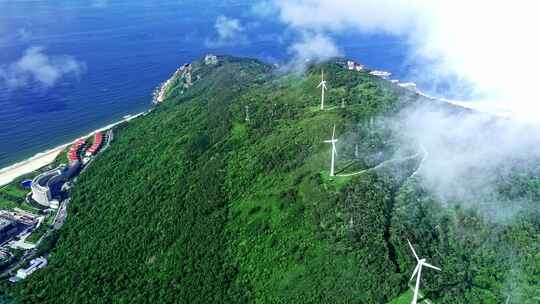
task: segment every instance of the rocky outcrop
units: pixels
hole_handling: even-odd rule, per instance
[[[192,80],[192,73],[191,75],[192,68],[191,64],[184,64],[183,66],[176,70],[173,76],[166,81],[158,87],[154,93],[153,103],[160,103],[164,101],[166,97],[166,94],[171,86],[178,81],[183,82],[182,87],[186,89],[193,85]]]

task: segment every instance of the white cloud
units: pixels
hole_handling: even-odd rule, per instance
[[[322,34],[318,33],[311,33],[307,32],[302,34],[302,39],[298,42],[292,45],[289,50],[291,52],[294,54],[294,59],[298,62],[307,60],[320,61],[339,56],[342,54],[331,38]]]
[[[0,67],[0,85],[9,89],[16,89],[28,86],[36,83],[45,88],[53,87],[58,81],[64,77],[70,76],[78,78],[86,69],[86,65],[78,61],[73,57],[64,55],[60,56],[50,56],[45,53],[45,49],[41,47],[31,47],[26,50],[21,58],[14,63]]]
[[[376,1],[372,0],[275,0],[275,5],[280,9],[280,18],[285,22],[296,28],[307,28],[322,31],[340,31],[350,28],[365,31],[377,31],[381,30],[399,33],[406,30],[406,24],[412,24],[415,16],[414,12],[419,3],[428,3],[425,1],[403,1],[381,0]]]
[[[239,20],[234,18],[230,18],[225,16],[218,16],[215,23],[214,27],[216,31],[217,38],[213,39],[207,39],[206,44],[209,47],[216,47],[229,46],[247,43],[247,38],[244,34],[245,29]]]
[[[352,30],[373,33],[382,33],[403,36],[409,43],[410,48],[409,57],[430,63],[418,70],[418,76],[432,79],[445,78],[450,75],[472,85],[474,99],[487,101],[499,108],[503,107],[517,117],[524,119],[535,119],[540,113],[540,105],[536,85],[536,71],[540,69],[540,43],[536,37],[540,22],[536,15],[540,8],[538,2],[525,0],[491,2],[459,0],[450,1],[436,0],[431,1],[417,0],[274,0],[273,4],[278,8],[280,20],[299,32],[308,31],[320,34],[334,34]]]

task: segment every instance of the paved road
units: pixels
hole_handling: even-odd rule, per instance
[[[67,216],[67,207],[69,203],[70,199],[68,199],[63,202],[63,203],[55,218],[53,225],[53,229],[56,230],[60,229],[63,225]]]
[[[335,176],[339,177],[349,177],[359,175],[367,172],[372,170],[376,170],[385,165],[389,163],[396,162],[400,162],[412,159],[419,157],[421,153],[417,153],[417,154],[410,156],[402,158],[395,159],[391,159],[383,162],[376,166],[371,168],[362,170],[354,173],[346,174],[341,174]],[[418,170],[418,169],[413,173],[414,175]]]

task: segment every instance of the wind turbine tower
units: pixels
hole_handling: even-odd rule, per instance
[[[337,154],[336,144],[338,141],[339,140],[335,139],[335,124],[333,130],[332,139],[330,140],[326,140],[325,143],[329,143],[332,144],[331,155],[331,164],[330,175],[331,177],[335,176],[334,170],[335,164],[335,157]]]
[[[407,240],[410,247],[417,261],[417,265],[412,274],[410,281],[416,276],[416,283],[414,291],[413,299],[411,303],[412,304],[417,304],[421,274],[422,268],[424,266],[440,271],[441,271],[441,269],[430,264],[426,262],[426,259],[420,259],[417,255],[412,245],[409,240]]]
[[[326,81],[324,79],[324,71],[321,71],[321,81],[317,88],[321,88],[321,110],[324,110],[324,106],[325,92],[327,89]]]
[[[250,119],[249,114],[249,106],[246,105],[245,108],[246,113],[245,120],[247,122],[249,122]]]

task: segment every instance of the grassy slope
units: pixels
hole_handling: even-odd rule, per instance
[[[328,178],[328,147],[321,142],[331,136],[331,127],[335,123],[340,134],[361,145],[363,154],[355,169],[369,168],[389,157],[394,148],[384,144],[390,135],[383,128],[370,126],[370,118],[377,116],[390,116],[415,99],[411,94],[363,73],[349,72],[334,64],[325,64],[330,86],[328,105],[338,105],[345,98],[348,108],[321,112],[317,110],[319,66],[305,75],[273,75],[269,67],[255,61],[230,59],[218,66],[193,65],[193,79],[201,78],[181,95],[182,79],[175,80],[167,101],[150,114],[119,129],[112,147],[80,178],[70,206],[69,216],[50,259],[50,265],[16,288],[17,297],[29,303],[144,303],[148,302],[171,303],[248,302],[259,303],[385,303],[404,293],[412,263],[403,239],[420,240],[431,233],[424,253],[444,268],[453,265],[467,265],[468,254],[477,250],[469,241],[461,239],[458,229],[466,221],[472,230],[491,229],[486,224],[474,222],[474,215],[450,216],[432,204],[411,218],[406,211],[410,204],[421,199],[428,203],[429,195],[422,192],[406,178],[417,166],[417,159],[390,164],[375,172],[337,180]],[[483,274],[469,268],[455,269],[464,279],[447,281],[454,272],[442,275],[425,274],[430,283],[425,288],[428,296],[440,303],[451,303],[456,294],[465,294],[470,304],[481,298],[502,299],[500,273],[507,269],[483,265]],[[367,157],[371,149],[384,152],[376,159]],[[442,265],[441,250],[453,258]],[[250,122],[243,121],[246,104],[250,110]],[[432,233],[440,221],[446,233]],[[342,144],[340,152],[351,154],[351,147]],[[531,239],[528,234],[520,233],[521,243]],[[537,226],[524,222],[530,231],[536,231]],[[526,272],[521,280],[532,277]],[[481,251],[486,256],[493,252]]]

